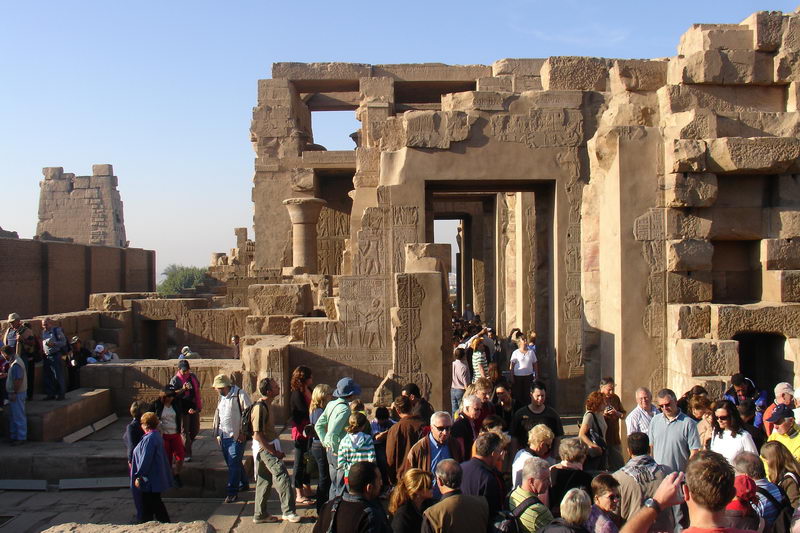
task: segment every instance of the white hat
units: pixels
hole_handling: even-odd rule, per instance
[[[94,349],[94,353],[102,353],[105,349],[104,345],[100,344],[97,344]]]
[[[16,313],[10,313],[8,316],[8,321],[11,322],[18,320],[20,320],[20,315]]]
[[[185,354],[186,353],[190,352],[191,350],[189,346],[185,346],[181,349],[181,353]]]

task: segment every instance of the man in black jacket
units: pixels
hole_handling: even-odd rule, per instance
[[[502,475],[495,466],[502,458],[501,438],[493,432],[488,432],[475,439],[475,454],[471,459],[461,464],[463,475],[461,487],[462,494],[486,497],[489,509],[489,516],[491,520],[502,508],[505,491],[502,480]]]
[[[328,531],[332,519],[335,520],[333,531],[341,532],[366,533],[389,533],[390,529],[386,515],[378,499],[382,485],[381,473],[375,463],[364,461],[360,461],[351,466],[348,478],[348,491],[341,496],[329,501],[322,509],[319,517],[313,529],[313,533],[324,533]]]

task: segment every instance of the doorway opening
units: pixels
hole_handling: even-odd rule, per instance
[[[141,344],[141,356],[162,359],[177,356],[177,343],[175,339],[176,323],[174,320],[143,320],[141,330],[142,337]]]
[[[753,380],[758,388],[767,390],[771,396],[774,385],[781,382],[794,383],[794,364],[790,361],[786,360],[785,353],[786,338],[782,335],[773,333],[765,333],[745,332],[734,335],[733,340],[739,341],[739,368],[741,373]]]

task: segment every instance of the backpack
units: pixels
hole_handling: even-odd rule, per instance
[[[495,533],[520,533],[525,531],[520,522],[521,517],[528,508],[541,502],[537,496],[533,495],[524,500],[511,511],[501,510],[496,517],[492,525],[492,531]]]
[[[240,434],[244,436],[246,441],[252,440],[255,431],[252,422],[252,412],[255,406],[260,404],[264,406],[264,408],[268,409],[268,405],[261,400],[254,402],[241,413],[241,423]],[[241,410],[241,403],[240,408]]]
[[[765,496],[778,511],[778,514],[772,527],[773,533],[790,533],[791,529],[792,517],[794,513],[790,500],[781,487],[777,486],[783,498],[783,502],[779,503],[767,490],[761,487],[757,487],[757,492]]]

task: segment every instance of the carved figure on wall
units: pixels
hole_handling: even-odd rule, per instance
[[[383,327],[384,317],[383,311],[381,308],[381,301],[377,298],[373,298],[370,309],[365,312],[359,312],[359,316],[362,320],[362,325],[361,346],[371,348],[384,348],[384,338],[385,328]]]

